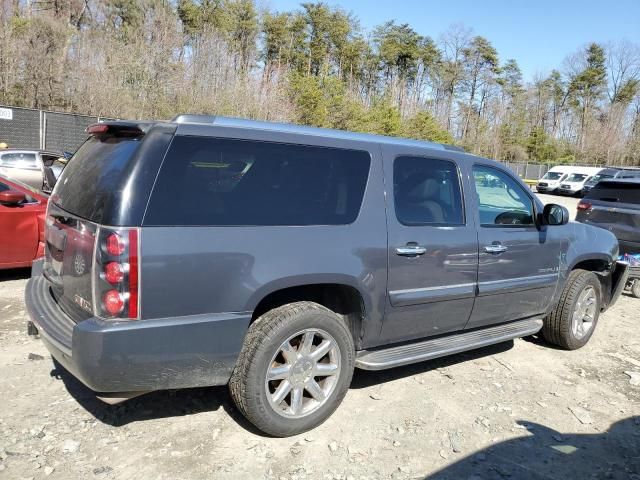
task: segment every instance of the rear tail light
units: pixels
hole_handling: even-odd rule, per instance
[[[126,247],[120,235],[116,233],[111,233],[106,237],[105,244],[105,249],[108,254],[115,257],[120,256],[124,252]]]
[[[121,263],[112,261],[106,264],[104,268],[104,274],[105,278],[110,284],[115,285],[119,284],[124,278],[125,271],[124,265]]]
[[[94,299],[98,300],[96,304],[96,315],[103,318],[120,320],[139,319],[139,234],[136,228],[113,229],[100,227],[97,237],[97,245],[95,250],[94,279]]]
[[[577,208],[580,211],[587,211],[591,210],[592,206],[592,204],[591,203],[587,201],[582,200],[578,203]]]
[[[102,306],[108,315],[114,317],[120,315],[124,309],[125,302],[123,294],[114,289],[106,291],[102,298]]]

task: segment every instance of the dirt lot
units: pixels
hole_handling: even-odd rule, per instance
[[[640,300],[625,296],[602,317],[590,345],[574,353],[553,349],[538,339],[524,339],[453,357],[384,372],[356,371],[353,385],[341,407],[325,424],[313,431],[295,438],[275,439],[262,436],[241,418],[224,387],[153,393],[112,408],[101,403],[90,392],[54,364],[40,341],[27,338],[22,294],[29,271],[0,272],[0,391],[3,399],[0,414],[0,478],[191,479],[233,478],[298,479],[432,478],[443,479],[640,479]]]

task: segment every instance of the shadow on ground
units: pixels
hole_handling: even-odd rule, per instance
[[[235,408],[229,394],[226,386],[209,387],[175,390],[165,390],[148,393],[116,405],[109,405],[98,399],[93,391],[89,389],[57,362],[53,360],[54,368],[50,374],[64,383],[65,387],[72,397],[86,410],[97,419],[110,426],[119,427],[132,423],[154,419],[183,416],[218,410],[222,408],[241,426],[248,431],[260,435],[264,435],[254,428]]]
[[[15,268],[4,270],[0,270],[0,282],[17,280],[21,280],[30,278],[31,274],[31,267],[25,268]]]
[[[588,434],[563,434],[543,425],[523,421],[517,422],[527,428],[528,436],[495,444],[423,478],[433,480],[458,480],[462,479],[491,480],[516,479],[520,480],[579,479],[587,479],[640,480],[640,415],[614,423],[607,432]]]
[[[201,412],[214,411],[222,408],[244,429],[257,435],[266,436],[248,422],[235,407],[230,397],[226,386],[211,387],[152,392],[116,405],[109,405],[96,398],[94,393],[54,360],[54,368],[50,375],[61,380],[72,397],[85,409],[96,418],[106,424],[116,427],[139,421],[196,414]],[[378,372],[357,370],[355,372],[351,388],[358,389],[368,387],[468,361],[494,355],[512,348],[513,340],[496,345],[435,360]]]

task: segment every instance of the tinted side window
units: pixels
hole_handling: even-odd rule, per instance
[[[509,175],[497,169],[482,165],[474,165],[473,169],[476,191],[478,197],[480,222],[482,226],[503,225],[533,225],[533,203],[521,185]]]
[[[0,167],[6,167],[31,169],[38,170],[38,167],[36,159],[36,155],[32,153],[5,153],[0,156]]]
[[[200,137],[176,136],[160,171],[144,221],[144,225],[202,225],[219,226],[278,225],[340,225],[352,223],[356,218],[360,209],[369,172],[370,156],[367,152],[310,146]]]
[[[411,156],[398,156],[394,162],[394,199],[396,215],[398,219],[402,224],[410,226],[429,225],[457,225],[464,224],[464,217],[459,177],[456,165],[451,161],[431,159]]]

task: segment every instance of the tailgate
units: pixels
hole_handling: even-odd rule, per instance
[[[618,205],[602,205],[594,203],[588,216],[588,222],[610,230],[620,241],[640,241],[640,209],[636,208],[629,208],[632,206]]]
[[[93,223],[75,216],[50,203],[48,211],[46,233],[45,262],[43,266],[43,274],[50,281],[53,294],[63,311],[71,318],[77,322],[93,316],[92,273],[94,257],[94,249],[97,225]]]

